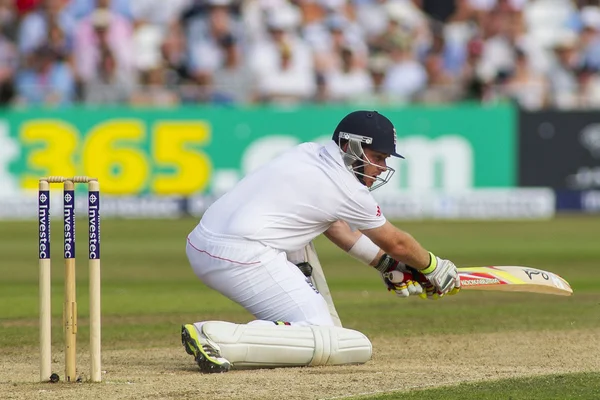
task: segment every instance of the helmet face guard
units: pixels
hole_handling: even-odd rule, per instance
[[[395,172],[393,168],[387,166],[384,168],[370,161],[364,152],[363,145],[369,146],[374,140],[370,137],[343,132],[339,132],[338,141],[338,145],[343,161],[346,166],[356,177],[365,186],[365,178],[375,179],[373,183],[368,189],[372,191],[387,183]],[[372,176],[364,174],[364,169],[365,165],[372,165],[383,172],[378,176]],[[347,141],[348,145],[345,152],[342,147],[342,140]]]

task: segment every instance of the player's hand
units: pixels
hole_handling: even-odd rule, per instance
[[[400,297],[408,297],[411,295],[419,295],[424,291],[419,283],[413,279],[413,275],[405,265],[386,254],[381,259],[376,267],[380,272],[383,280],[389,291],[393,291]]]
[[[439,258],[432,253],[430,253],[431,260],[429,266],[424,270],[418,272],[416,277],[424,286],[426,297],[434,299],[448,294],[452,295],[457,293],[460,289],[460,280],[456,266],[451,261]],[[419,275],[423,277],[419,280]],[[426,270],[426,274],[422,272]]]
[[[389,291],[393,291],[400,297],[408,297],[412,295],[420,295],[423,293],[423,289],[420,283],[413,278],[413,273],[406,271],[402,271],[397,269],[392,271],[384,273],[382,275],[383,280]]]
[[[422,289],[422,293],[418,295],[423,299],[436,300],[441,297],[437,291],[434,285],[430,283],[424,275],[419,273],[413,273],[413,275],[417,281],[421,283]],[[454,294],[459,291],[453,292],[455,289],[448,294]]]

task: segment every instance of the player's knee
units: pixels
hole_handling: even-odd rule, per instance
[[[323,326],[312,326],[311,329],[313,333],[315,342],[315,349],[313,358],[309,365],[330,365],[361,364],[367,362],[372,357],[372,346],[370,341],[365,335],[358,331],[339,327]]]

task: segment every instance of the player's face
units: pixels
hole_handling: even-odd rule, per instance
[[[379,152],[366,148],[364,151],[366,158],[367,163],[364,164],[364,174],[366,175],[364,178],[365,184],[367,187],[371,187],[375,181],[375,178],[383,172],[387,170],[386,159],[390,156],[387,154]]]

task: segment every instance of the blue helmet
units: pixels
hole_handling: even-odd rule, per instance
[[[391,121],[387,118],[376,111],[370,111],[358,110],[347,115],[340,121],[335,130],[332,139],[338,143],[342,140],[348,140],[350,135],[359,136],[363,139],[362,144],[363,148],[366,147],[376,151],[400,158],[405,158],[396,152],[396,131]]]
[[[332,139],[339,145],[344,163],[362,184],[366,185],[364,178],[368,176],[364,172],[365,164],[375,165],[368,159],[363,150],[366,148],[400,158],[405,158],[396,152],[396,131],[390,120],[376,111],[367,111],[359,110],[346,115],[339,123],[334,132]],[[382,177],[373,177],[377,183],[372,185],[369,190],[373,190],[388,182],[395,171],[392,167],[386,167],[386,174]]]

